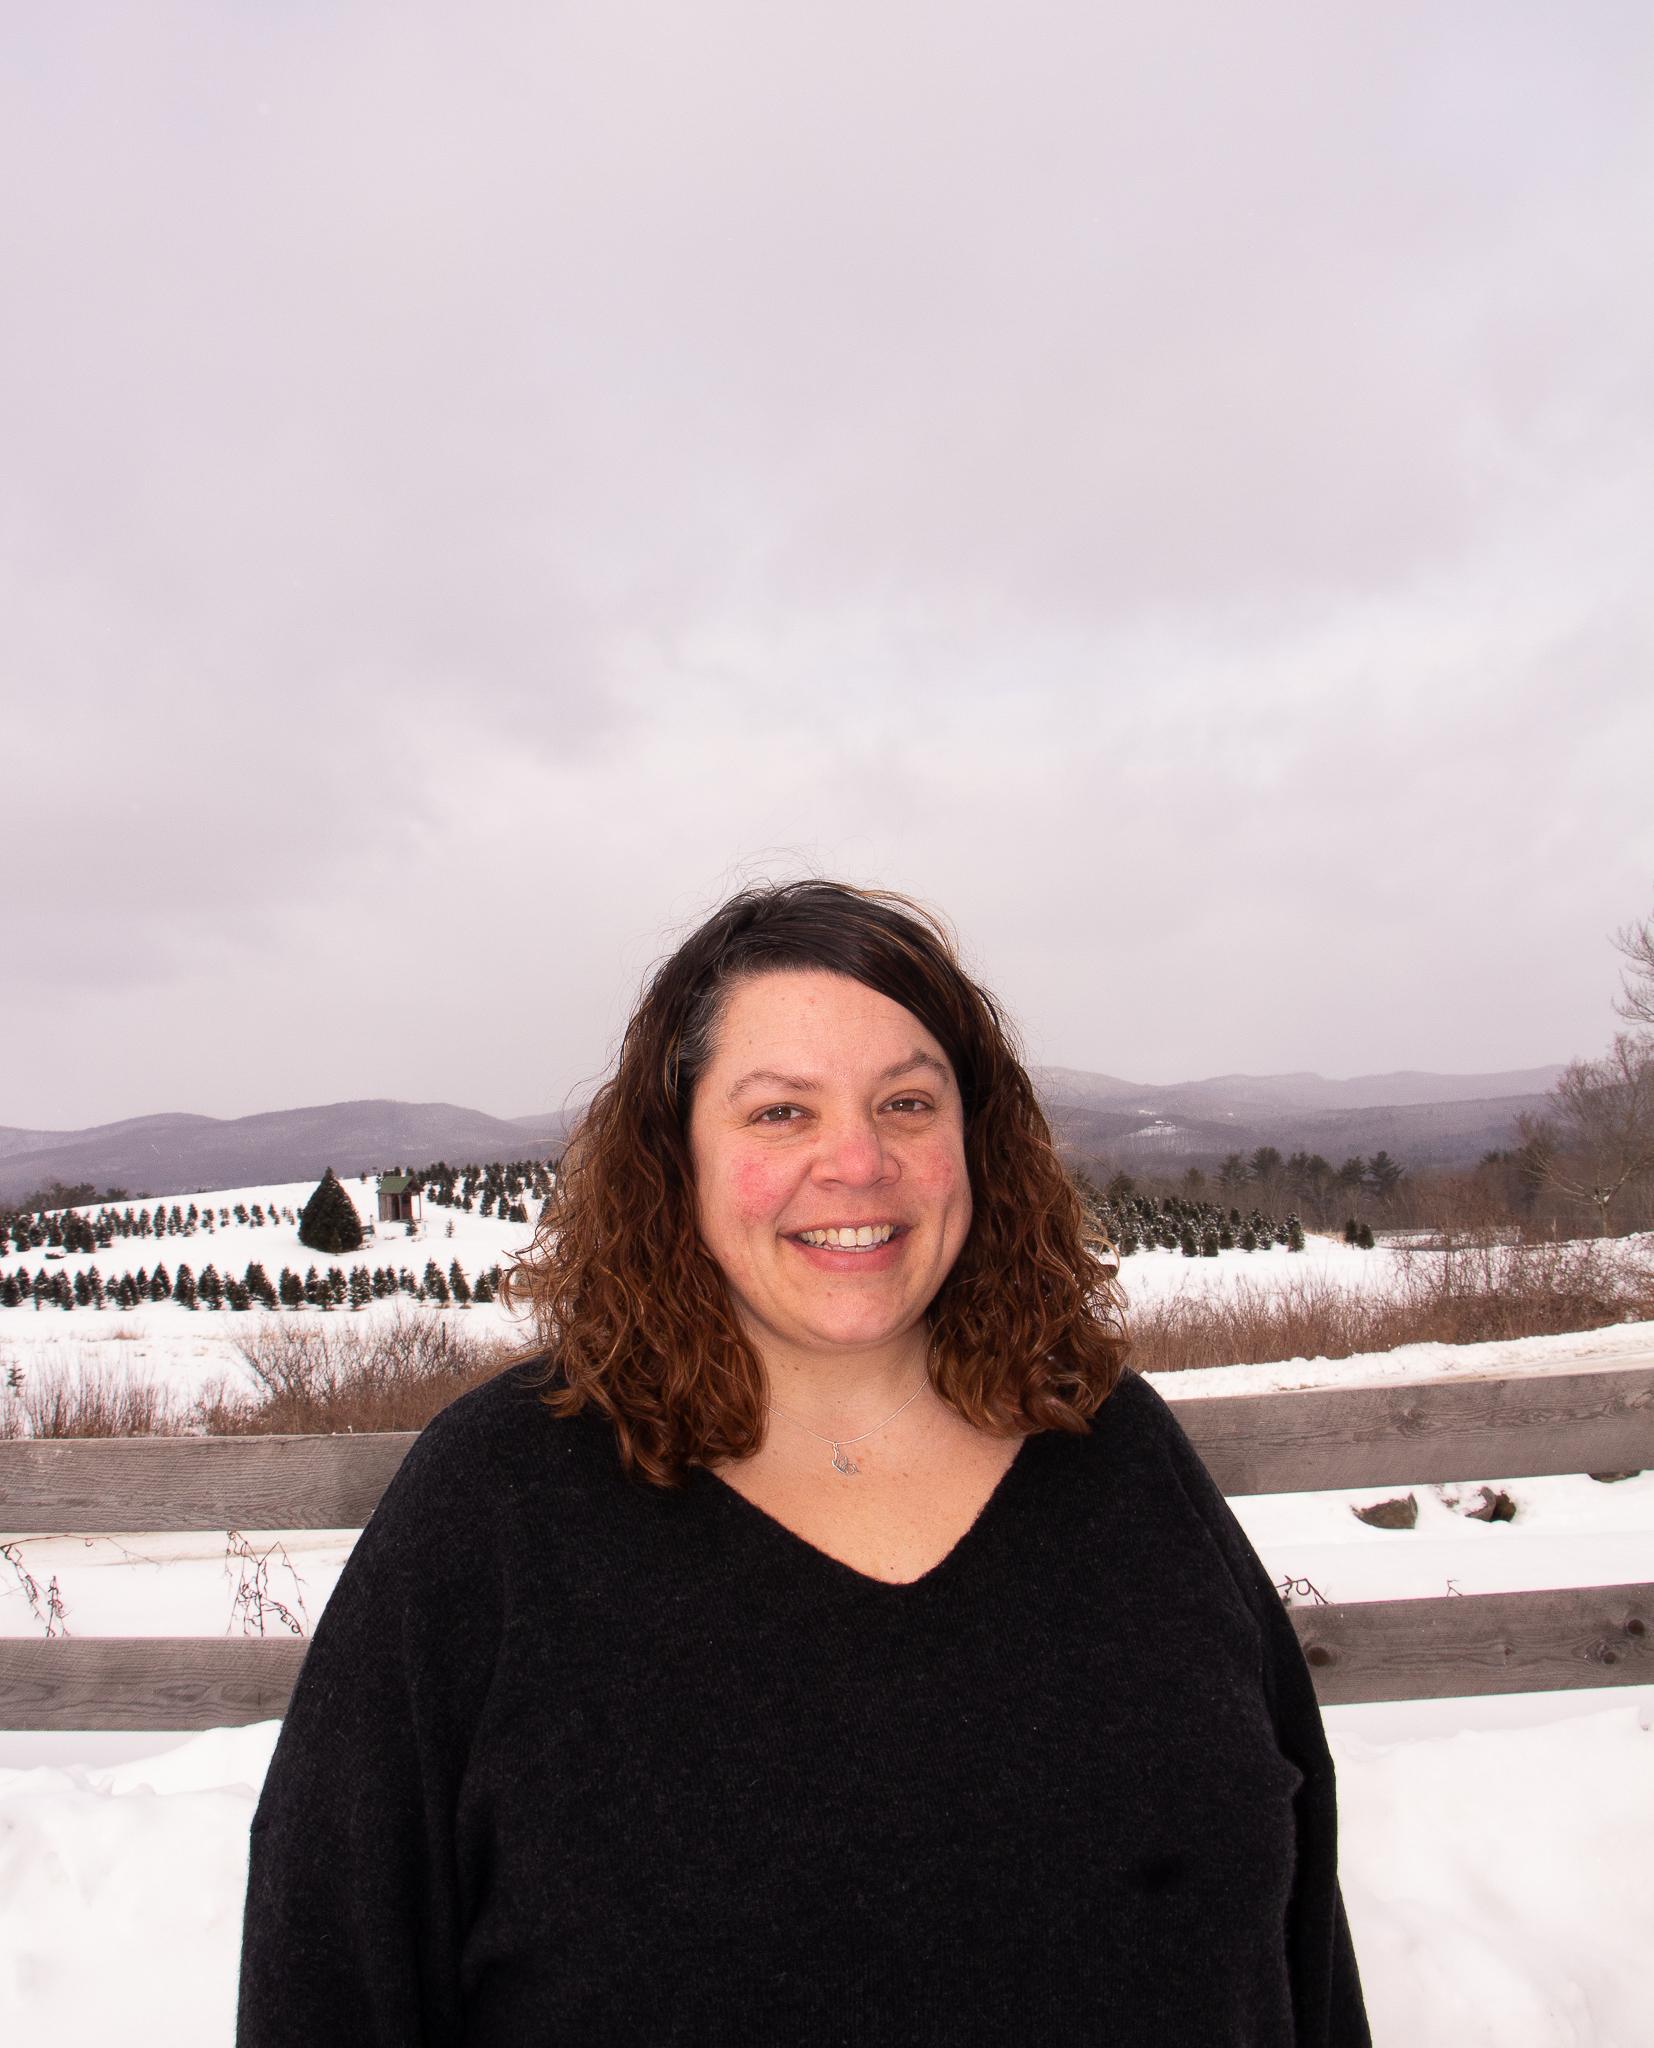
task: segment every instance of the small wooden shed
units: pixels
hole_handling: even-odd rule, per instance
[[[378,1177],[378,1220],[382,1223],[418,1224],[422,1219],[422,1190],[418,1183],[406,1174],[388,1173]]]

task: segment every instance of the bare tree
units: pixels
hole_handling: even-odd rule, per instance
[[[1614,1005],[1617,1012],[1629,1022],[1654,1027],[1654,914],[1639,923],[1628,924],[1615,937],[1615,944],[1628,963],[1621,976],[1622,990]]]
[[[1654,1039],[1645,1034],[1619,1033],[1602,1059],[1573,1061],[1564,1070],[1552,1092],[1555,1116],[1539,1120],[1523,1118],[1518,1125],[1534,1169],[1544,1181],[1566,1196],[1593,1203],[1603,1235],[1609,1233],[1612,1205],[1624,1190],[1654,1174]]]

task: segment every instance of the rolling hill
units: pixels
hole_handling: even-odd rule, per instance
[[[1061,1145],[1073,1155],[1129,1166],[1215,1164],[1227,1153],[1266,1145],[1319,1152],[1332,1161],[1385,1148],[1410,1167],[1471,1163],[1487,1150],[1510,1144],[1516,1115],[1540,1109],[1560,1067],[1474,1075],[1397,1073],[1333,1081],[1312,1073],[1218,1078],[1154,1086],[1087,1071],[1051,1067],[1034,1075]],[[369,1099],[220,1119],[188,1113],[150,1115],[72,1132],[0,1127],[0,1201],[13,1201],[55,1183],[120,1187],[135,1198],[318,1175],[329,1164],[342,1174],[406,1165],[548,1155],[560,1149],[576,1111],[503,1119],[458,1105]]]

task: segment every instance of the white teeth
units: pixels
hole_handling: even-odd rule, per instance
[[[887,1243],[893,1234],[895,1225],[886,1223],[875,1225],[847,1226],[804,1231],[798,1234],[800,1241],[815,1247],[845,1250],[873,1248]]]

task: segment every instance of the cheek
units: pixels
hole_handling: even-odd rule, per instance
[[[770,1162],[760,1159],[743,1159],[734,1163],[728,1184],[731,1205],[739,1221],[746,1224],[762,1223],[773,1217],[786,1197],[788,1178]]]
[[[914,1176],[929,1194],[937,1198],[969,1202],[969,1176],[962,1145],[956,1137],[950,1137],[925,1148],[924,1153],[911,1163]]]

